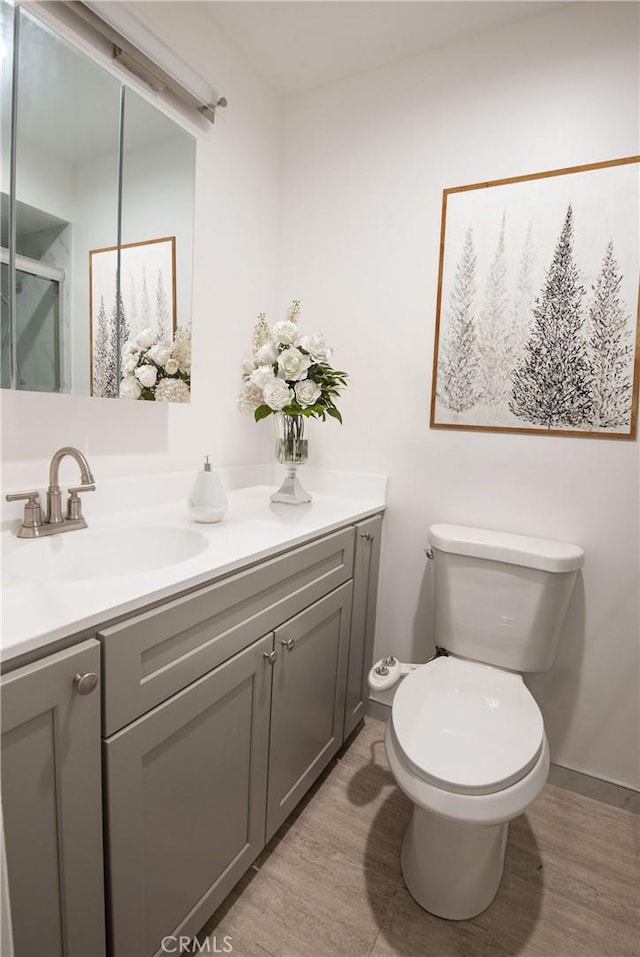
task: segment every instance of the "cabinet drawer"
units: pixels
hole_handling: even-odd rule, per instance
[[[354,529],[350,527],[252,567],[100,632],[103,647],[104,697],[104,735],[108,736],[160,703],[306,607],[352,577]]]

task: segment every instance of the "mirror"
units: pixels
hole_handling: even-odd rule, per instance
[[[195,138],[147,100],[20,7],[12,8],[2,0],[3,39],[9,55],[2,60],[2,150],[10,141],[9,112],[4,107],[11,97],[11,18],[18,17],[16,107],[13,155],[3,155],[2,198],[2,387],[43,392],[57,392],[116,397],[122,390],[123,374],[134,375],[132,355],[137,355],[137,367],[148,361],[145,350],[160,338],[170,344],[179,328],[190,334],[195,161]],[[136,391],[125,392],[129,397],[156,399],[156,383],[143,385],[137,380]],[[155,366],[157,382],[168,374],[161,363]],[[8,191],[12,163],[15,169],[14,193]],[[173,374],[184,383],[190,380],[184,369]],[[127,345],[141,335],[147,346]],[[190,391],[185,387],[179,401],[188,401]]]

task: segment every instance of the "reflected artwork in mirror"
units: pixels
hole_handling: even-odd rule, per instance
[[[30,13],[1,0],[3,43],[9,54],[2,61],[2,233],[1,388],[100,396],[156,399],[156,390],[121,388],[135,349],[141,364],[153,364],[153,356],[166,356],[178,329],[190,345],[196,138],[170,117]],[[106,322],[100,345],[102,360],[109,368],[109,387],[96,383],[94,374],[100,300],[95,288],[97,253],[110,269],[109,289],[102,281]],[[163,346],[148,356],[135,342],[139,335]],[[181,372],[183,402],[190,382],[190,368]],[[171,366],[156,365],[156,379],[171,375]],[[13,69],[12,47],[19,52]],[[171,401],[175,390],[164,390]]]
[[[173,342],[176,331],[175,272],[175,236],[90,251],[91,363],[91,388],[93,396],[116,397],[120,388],[116,365],[118,337],[125,346],[125,354],[121,358],[121,368],[124,374],[127,348],[136,346],[142,333],[153,342]]]

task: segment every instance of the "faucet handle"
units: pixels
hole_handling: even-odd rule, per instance
[[[81,504],[80,493],[95,491],[97,486],[92,483],[68,488],[68,493],[66,519],[73,521],[84,520]]]
[[[18,537],[33,537],[36,533],[33,531],[42,525],[42,517],[38,491],[28,491],[30,492],[10,493],[5,496],[7,502],[23,500],[26,500],[23,522],[21,528],[18,533]]]
[[[76,487],[69,487],[68,492],[70,496],[76,496],[81,493],[95,491],[97,486],[93,483],[89,483]]]
[[[29,504],[38,504],[39,496],[39,491],[30,491],[28,492],[12,493],[6,494],[5,498],[7,502],[22,500],[29,500]]]

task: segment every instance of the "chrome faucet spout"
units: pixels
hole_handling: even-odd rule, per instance
[[[81,482],[86,485],[94,483],[94,479],[87,461],[83,453],[73,447],[63,447],[54,453],[50,464],[49,475],[49,486],[54,488],[59,486],[59,470],[62,459],[67,456],[72,457],[78,465],[81,473]]]
[[[81,475],[82,490],[89,491],[95,490],[94,479],[85,456],[77,449],[73,447],[63,447],[54,453],[50,464],[49,475],[49,486],[47,490],[47,512],[44,525],[53,525],[60,526],[66,523],[62,511],[62,498],[59,483],[59,470],[62,459],[68,456],[74,459],[80,469]],[[75,497],[71,495],[68,511],[68,517],[73,519],[78,527],[87,527],[82,515],[77,493],[81,489],[75,489]]]

